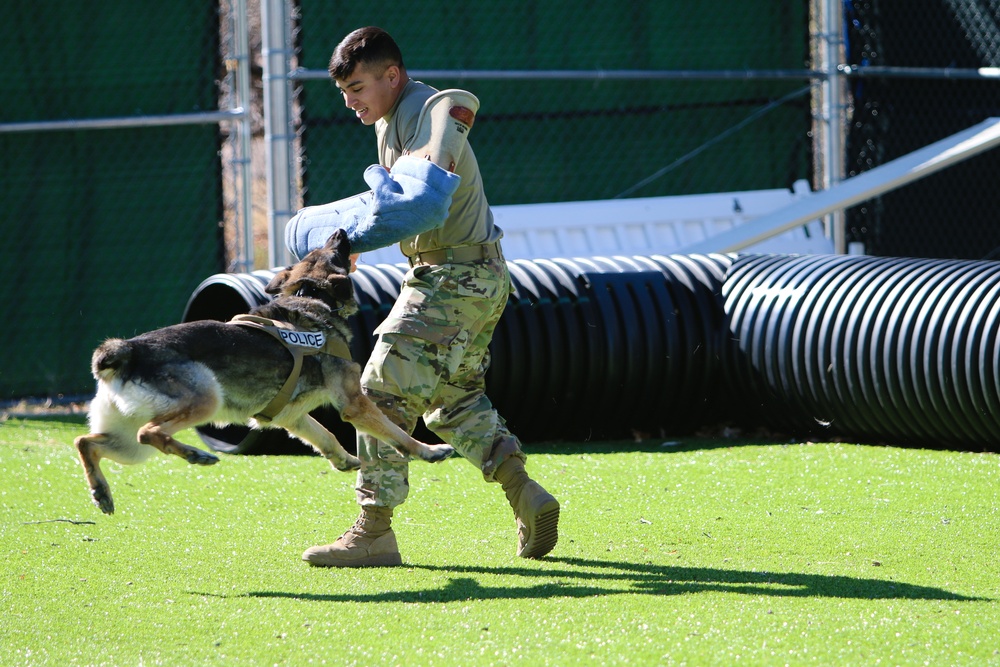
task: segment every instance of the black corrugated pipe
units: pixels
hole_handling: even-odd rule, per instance
[[[487,392],[515,431],[525,439],[573,439],[629,437],[634,431],[684,433],[715,417],[710,410],[719,404],[710,399],[717,388],[722,279],[733,258],[720,255],[695,256],[601,257],[567,259],[511,260],[509,264],[515,289],[495,338]]]
[[[684,433],[720,416],[714,412],[720,402],[711,399],[719,389],[722,281],[733,258],[725,255],[657,256],[509,261],[514,290],[490,347],[493,360],[487,379],[487,393],[515,432],[524,440],[628,437],[634,431]],[[275,271],[259,271],[248,274],[218,274],[203,281],[191,296],[183,316],[184,322],[202,319],[226,320],[268,300],[263,290]],[[372,331],[387,315],[399,291],[406,265],[360,265],[352,275],[360,312],[352,318],[354,359],[367,360],[373,345]],[[253,432],[245,426],[201,427],[198,434],[213,449],[238,453],[305,451],[305,447],[279,430]],[[351,449],[355,433],[330,408],[313,414]],[[423,429],[416,436],[434,442],[434,437]]]
[[[739,394],[753,399],[748,407],[759,423],[799,433],[833,433],[868,440],[995,450],[1000,437],[1000,336],[1000,262],[826,255],[790,256],[747,255],[734,262],[724,283],[726,334],[725,364]]]

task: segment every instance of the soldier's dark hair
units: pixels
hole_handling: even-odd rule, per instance
[[[333,53],[328,68],[331,77],[335,79],[347,79],[359,65],[374,66],[383,70],[392,65],[405,68],[401,51],[391,36],[383,29],[373,26],[368,26],[352,31],[338,44]]]

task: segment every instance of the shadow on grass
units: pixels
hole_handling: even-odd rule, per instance
[[[847,599],[899,599],[957,601],[991,601],[987,598],[970,597],[935,588],[882,580],[841,576],[678,567],[573,558],[549,558],[545,562],[563,564],[565,569],[498,568],[409,564],[414,569],[473,575],[507,575],[542,579],[546,582],[524,587],[504,585],[484,586],[472,576],[450,578],[447,584],[437,589],[413,591],[391,591],[373,594],[320,594],[267,591],[247,592],[240,597],[269,598],[285,598],[321,602],[443,602],[500,599],[541,599],[559,597],[582,598],[620,594],[666,596],[706,592],[724,592],[758,596],[789,597],[821,597]]]

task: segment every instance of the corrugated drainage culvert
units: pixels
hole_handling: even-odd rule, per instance
[[[672,433],[687,432],[719,417],[712,412],[721,403],[712,398],[720,387],[721,282],[733,257],[721,255],[605,257],[509,261],[513,292],[493,339],[486,392],[514,432],[524,440],[630,438],[634,430]],[[205,319],[227,320],[269,300],[263,289],[276,271],[258,271],[245,274],[217,274],[203,281],[190,297],[182,321]],[[364,362],[369,356],[374,340],[371,332],[389,313],[406,271],[405,265],[361,264],[352,275],[360,311],[352,319],[354,359]],[[215,450],[244,453],[304,451],[304,446],[278,430],[255,432],[246,427],[199,427],[200,436]],[[355,434],[330,408],[313,413],[350,450]],[[436,439],[420,426],[416,436],[432,442]]]
[[[846,436],[859,441],[994,450],[1000,438],[1000,298],[1000,262],[818,255],[651,255],[508,261],[514,290],[493,339],[486,392],[516,434],[528,441],[626,438],[634,433],[680,435],[725,422],[764,427],[797,436]],[[354,359],[364,362],[371,352],[375,327],[388,315],[406,272],[405,265],[361,265],[352,276],[360,311],[352,319]],[[183,320],[230,318],[267,301],[264,288],[275,272],[259,271],[248,274],[219,274],[204,281],[190,298]],[[244,426],[198,429],[210,447],[226,451],[305,451],[303,446],[280,431],[251,432]],[[350,447],[355,433],[330,408],[314,415]],[[416,436],[431,442],[438,440],[421,425]]]
[[[727,345],[726,366],[741,395],[753,398],[749,407],[761,422],[792,433],[834,433],[862,440],[992,450],[1000,438],[1000,378],[996,369],[1000,351],[997,333],[1000,314],[1000,262],[810,255],[806,256],[741,256],[732,266],[723,286]]]

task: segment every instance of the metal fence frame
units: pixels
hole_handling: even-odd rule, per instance
[[[811,52],[819,68],[810,70],[413,70],[418,78],[455,78],[479,80],[688,80],[807,79],[815,83],[812,105],[815,129],[813,151],[816,158],[816,190],[830,190],[844,179],[844,141],[849,103],[845,87],[849,79],[863,77],[946,79],[1000,79],[1000,68],[963,69],[959,68],[855,67],[845,64],[842,0],[812,0]],[[296,212],[301,200],[294,87],[295,82],[328,78],[326,70],[312,70],[296,67],[293,38],[295,0],[261,0],[265,167],[269,267],[286,264],[292,260],[283,243],[283,225]],[[254,269],[251,151],[251,55],[247,0],[219,0],[229,4],[233,39],[223,57],[227,67],[231,93],[228,108],[201,113],[31,122],[0,123],[0,133],[114,129],[191,124],[229,124],[232,155],[231,168],[238,195],[234,205],[236,246],[231,271],[244,272]],[[838,253],[846,252],[844,206],[838,206],[826,217],[826,229]],[[894,186],[898,188],[912,181],[906,180]]]
[[[208,112],[156,115],[0,123],[0,133],[48,132],[190,125],[227,124],[234,128],[229,137],[232,147],[232,171],[239,195],[235,203],[236,239],[235,260],[230,269],[236,272],[252,271],[254,259],[252,222],[251,125],[250,100],[251,65],[247,0],[220,0],[230,4],[232,42],[227,53],[221,54],[230,78],[231,99],[229,108]]]
[[[1000,79],[999,68],[960,69],[952,68],[853,67],[846,65],[843,0],[813,0],[810,4],[812,19],[811,51],[819,69],[811,70],[418,70],[413,71],[414,77],[484,80],[619,80],[652,79],[691,80],[807,79],[813,82],[814,152],[816,163],[815,189],[825,191],[833,189],[844,180],[845,138],[850,101],[846,89],[848,79],[858,77]],[[295,136],[292,85],[297,81],[327,79],[326,70],[311,70],[295,67],[291,31],[293,0],[262,0],[262,16],[281,18],[264,31],[264,74],[266,103],[265,114],[269,119],[267,170],[269,187],[275,198],[268,210],[269,258],[273,267],[292,260],[282,245],[284,223],[293,212],[300,193],[292,187],[299,180],[293,147]],[[844,209],[849,205],[841,203],[834,206],[825,219],[826,232],[838,253],[847,253]],[[915,180],[908,177],[892,185],[894,190]]]
[[[442,78],[476,80],[678,80],[697,81],[720,80],[771,80],[806,79],[818,83],[822,92],[813,95],[814,122],[821,128],[813,150],[827,157],[818,186],[829,189],[843,178],[843,141],[846,118],[842,95],[844,73],[840,70],[844,46],[841,26],[842,15],[841,0],[813,0],[811,10],[819,30],[813,37],[813,50],[819,55],[822,68],[818,70],[448,70],[412,70],[412,76],[422,79]],[[265,103],[268,189],[269,197],[268,215],[269,259],[273,267],[290,262],[292,258],[282,244],[284,223],[294,212],[294,203],[300,199],[300,193],[292,187],[299,179],[293,144],[296,133],[291,121],[295,117],[291,92],[294,82],[329,78],[326,70],[311,70],[295,66],[291,27],[293,0],[261,0],[262,4]],[[832,215],[826,224],[828,236],[832,228],[838,252],[845,252],[843,214]]]

